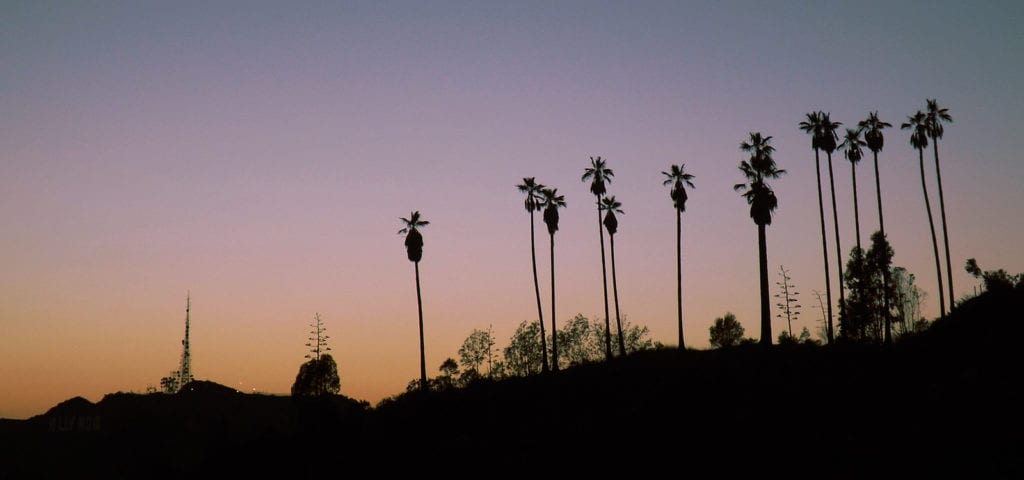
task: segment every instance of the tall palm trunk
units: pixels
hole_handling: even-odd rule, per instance
[[[853,196],[855,220],[855,228],[856,242],[858,249],[861,249],[861,237],[859,227],[859,211],[858,194],[856,178],[856,164],[851,162],[851,167],[853,191]]]
[[[829,265],[827,247],[827,239],[825,222],[824,217],[823,196],[822,192],[819,154],[818,149],[815,149],[815,155],[817,182],[817,188],[822,241],[823,249],[823,260],[826,285],[827,313],[827,327],[826,334],[829,344],[832,344],[834,340],[833,329],[833,314],[832,310],[830,280]]]
[[[766,229],[764,224],[758,224],[759,262],[760,284],[761,316],[761,334],[760,345],[772,345],[772,335],[770,317],[767,256],[766,237]]]
[[[619,308],[617,289],[617,281],[615,255],[614,238],[614,234],[609,234],[610,241],[611,259],[612,267],[613,291],[617,325],[618,337],[618,344],[620,356],[624,356],[627,354],[624,340]]]
[[[549,368],[547,357],[547,350],[541,301],[539,289],[535,245],[534,218],[534,213],[532,209],[530,213],[531,235],[531,255],[532,259],[533,275],[538,312],[539,322],[541,329],[542,363],[542,371],[547,372]]]
[[[831,157],[831,153],[827,152],[830,182],[831,196],[836,244],[837,266],[839,282],[840,314],[841,316],[845,306],[842,263],[842,252],[839,233],[838,219],[836,201],[833,172]]]
[[[681,210],[677,208],[677,305],[678,319],[679,339],[678,344],[680,350],[685,350],[683,330],[682,315],[681,275]]]
[[[559,372],[559,367],[557,341],[556,312],[555,311],[555,279],[554,256],[554,234],[550,233],[550,252],[551,274],[551,294],[552,312],[551,316],[552,324],[552,367],[555,372]]]
[[[949,300],[949,305],[951,311],[955,306],[950,255],[947,227],[946,215],[944,207],[944,200],[940,166],[939,163],[939,156],[937,150],[938,138],[933,138],[933,147],[939,193],[940,205],[940,213],[942,221],[942,228],[943,234],[947,273],[947,281]]]
[[[932,214],[930,208],[930,204],[926,186],[923,158],[923,149],[919,149],[919,158],[922,187],[928,216],[937,272],[939,298],[940,304],[940,316],[944,318],[946,314],[945,303],[945,298],[943,292],[943,288],[942,275],[940,263],[940,257]]]
[[[422,302],[421,298],[420,279],[418,265],[418,261],[413,263],[415,264],[416,286],[419,322],[420,363],[421,376],[420,383],[422,392],[427,392],[428,390],[425,361],[424,332],[423,323]]]
[[[604,302],[605,324],[606,324],[605,335],[606,360],[611,360],[612,356],[610,329],[609,306],[608,297],[606,264],[603,234],[604,228],[602,222],[600,205],[601,195],[597,195],[598,216],[599,236],[601,247],[602,271]]]
[[[892,342],[891,331],[891,320],[889,298],[890,273],[888,267],[883,270],[883,286],[884,324],[884,341],[887,345]],[[880,179],[877,156],[877,152],[873,150],[876,190],[880,231],[883,238],[885,237],[882,202],[880,186]]]

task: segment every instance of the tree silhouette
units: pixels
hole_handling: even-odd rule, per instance
[[[927,99],[927,110],[926,119],[927,133],[932,139],[940,203],[940,214],[942,221],[942,228],[946,262],[949,305],[951,310],[955,307],[949,244],[948,239],[947,220],[944,205],[943,187],[937,145],[944,132],[943,123],[952,123],[953,119],[946,108],[939,107],[936,99]]]
[[[613,290],[616,318],[616,323],[618,335],[618,343],[620,356],[627,355],[623,334],[617,290],[617,281],[615,255],[614,238],[618,225],[616,213],[625,213],[621,209],[621,203],[616,200],[614,196],[602,198],[600,208],[606,212],[603,223],[609,233],[612,269],[613,286]]]
[[[422,257],[423,239],[419,229],[428,225],[429,221],[421,220],[419,211],[413,211],[409,218],[399,218],[404,226],[398,233],[406,235],[404,243],[407,251],[408,260],[414,262],[419,323],[419,329],[421,384],[421,390],[426,393],[429,388],[426,375],[422,305],[419,270],[418,265]]]
[[[735,191],[744,191],[743,196],[750,206],[750,216],[758,227],[759,260],[761,311],[761,333],[760,344],[771,345],[772,341],[768,283],[767,252],[765,227],[771,224],[772,214],[778,205],[776,196],[765,180],[777,178],[786,172],[778,169],[772,156],[774,148],[770,143],[772,136],[763,137],[760,132],[751,132],[748,141],[741,142],[740,149],[751,154],[749,161],[741,161],[739,168],[747,182],[734,185]]]
[[[612,358],[610,327],[606,264],[602,223],[600,204],[602,197],[607,193],[606,186],[610,182],[615,173],[606,165],[606,161],[599,156],[595,157],[590,157],[591,166],[586,168],[581,180],[585,182],[591,180],[590,191],[597,197],[599,237],[601,252],[604,304],[605,322],[605,352],[607,361]]]
[[[543,319],[543,312],[539,288],[535,244],[534,221],[534,211],[541,211],[541,193],[545,186],[536,182],[534,177],[523,178],[523,183],[516,186],[519,191],[526,194],[526,198],[524,205],[530,216],[531,255],[533,271],[533,276],[538,313],[538,318],[542,330],[541,334],[542,346],[542,371],[548,371],[548,363],[543,328],[544,324]]]
[[[931,212],[925,177],[923,151],[928,145],[928,124],[927,117],[923,112],[919,111],[908,117],[908,121],[900,125],[902,129],[911,129],[910,143],[919,153],[919,162],[922,187],[932,240],[937,274],[940,309],[940,316],[944,317],[946,313],[943,290],[942,276],[939,252],[932,213]]]
[[[670,195],[677,214],[677,252],[677,305],[679,338],[678,343],[680,349],[685,350],[683,330],[681,278],[681,215],[685,208],[685,204],[688,197],[684,186],[695,187],[691,181],[694,176],[684,171],[685,164],[671,165],[668,172],[660,172],[667,178],[663,181],[663,185],[672,185]]]
[[[882,236],[885,236],[883,213],[878,162],[878,154],[882,149],[884,145],[884,137],[882,130],[891,126],[891,124],[880,120],[876,111],[869,113],[869,117],[858,124],[859,128],[864,131],[864,136],[867,147],[873,152],[876,191],[879,221],[879,230]],[[891,343],[892,339],[891,330],[891,323],[890,316],[886,314],[885,323],[885,343]],[[888,269],[884,273],[884,288],[888,291],[891,283]],[[888,297],[886,297],[885,311],[889,313]]]
[[[734,314],[728,312],[722,317],[716,318],[712,327],[709,328],[710,338],[709,340],[712,348],[716,348],[729,347],[739,345],[743,338],[744,332],[744,328],[737,320]]]
[[[551,285],[552,305],[552,332],[557,332],[555,303],[555,276],[554,235],[558,228],[559,217],[558,209],[567,206],[563,195],[558,195],[556,188],[546,188],[541,191],[544,209],[543,214],[543,218],[548,230],[550,238]],[[552,368],[556,373],[559,369],[557,335],[552,336]],[[543,329],[542,327],[542,346],[543,344]]]
[[[862,147],[866,146],[866,142],[861,139],[861,128],[852,129],[848,127],[845,132],[844,140],[841,146],[847,159],[851,164],[855,224],[856,246],[861,249],[861,237],[859,227],[859,207],[856,177],[856,166],[862,158],[863,154]]]
[[[806,113],[806,119],[799,124],[800,128],[812,136],[812,148],[815,154],[816,180],[818,199],[821,236],[822,242],[827,306],[826,325],[826,332],[827,340],[830,344],[834,341],[833,322],[828,254],[826,229],[824,216],[823,197],[821,183],[820,160],[819,156],[822,118],[819,112]]]

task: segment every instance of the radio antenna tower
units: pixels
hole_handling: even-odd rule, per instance
[[[187,296],[185,327],[185,335],[182,341],[183,349],[179,371],[179,376],[177,385],[179,390],[194,379],[191,368],[191,361],[189,340],[190,318],[190,291]]]

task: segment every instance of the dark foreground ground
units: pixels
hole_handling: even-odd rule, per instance
[[[1024,332],[1024,292],[1019,290],[972,299],[920,336],[889,347],[868,346],[739,348],[716,351],[652,350],[607,363],[575,367],[555,375],[478,383],[470,388],[428,395],[408,394],[374,407],[345,397],[297,398],[242,394],[213,383],[195,382],[193,391],[170,395],[110,394],[95,405],[81,398],[67,400],[43,415],[22,421],[0,420],[0,478],[238,478],[244,476],[291,478],[384,477],[413,474],[425,477],[598,476],[746,477],[883,478],[1024,478],[1024,400],[1020,341]]]

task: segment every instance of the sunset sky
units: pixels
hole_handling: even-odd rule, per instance
[[[979,282],[963,272],[964,261],[974,256],[982,268],[1024,272],[1022,215],[1024,167],[1017,144],[1024,121],[1024,2],[839,2],[805,1],[550,2],[86,2],[0,1],[0,418],[28,418],[78,394],[96,402],[106,393],[153,387],[179,363],[187,291],[192,293],[192,361],[196,376],[246,391],[287,394],[302,361],[312,315],[324,318],[345,395],[373,403],[401,391],[420,374],[414,266],[406,259],[398,219],[417,209],[428,221],[421,269],[428,374],[433,376],[474,328],[492,327],[501,347],[521,321],[536,319],[529,246],[529,219],[515,185],[530,176],[564,194],[568,205],[555,238],[558,322],[576,315],[604,316],[595,199],[580,178],[591,156],[603,156],[616,174],[608,191],[623,203],[616,254],[621,309],[631,323],[647,326],[654,341],[676,345],[675,214],[660,172],[679,162],[697,178],[683,220],[683,298],[686,346],[706,349],[714,317],[733,311],[751,337],[759,335],[757,234],[745,202],[731,187],[741,181],[739,144],[754,130],[773,137],[776,162],[789,173],[773,183],[780,205],[767,234],[772,295],[780,264],[790,270],[804,309],[796,329],[821,325],[813,290],[824,291],[813,150],[798,124],[807,112],[824,110],[847,127],[875,111],[890,124],[880,162],[884,215],[896,265],[908,268],[927,295],[925,316],[938,316],[937,281],[915,150],[898,126],[933,97],[955,117],[939,144],[956,298],[971,294]],[[833,158],[844,262],[855,241],[850,164],[838,153]],[[862,242],[878,227],[870,154],[857,168]],[[547,234],[538,222],[538,262],[546,321],[551,322]],[[942,245],[934,165],[930,148],[925,155],[928,187]],[[831,214],[827,206],[832,289],[837,289]]]

